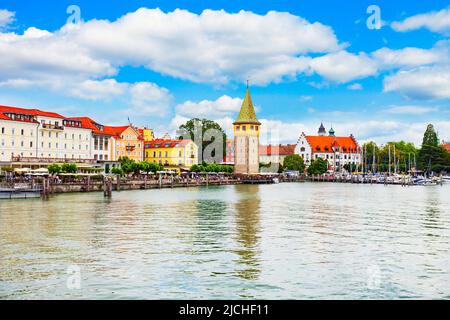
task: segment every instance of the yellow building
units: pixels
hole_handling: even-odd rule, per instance
[[[259,174],[259,143],[261,123],[257,119],[251,97],[249,88],[247,86],[247,92],[237,119],[233,124],[234,132],[235,170],[235,174]]]
[[[139,129],[139,133],[140,133],[144,140],[145,141],[151,141],[155,139],[154,135],[154,131],[151,129],[149,129],[145,127]]]
[[[152,163],[158,163],[163,165],[166,167],[177,167],[185,169],[189,169],[193,165],[198,164],[198,146],[191,140],[168,140],[159,139],[145,142],[144,151],[145,160]]]
[[[142,136],[138,129],[130,125],[129,126],[113,127],[109,126],[105,126],[105,131],[112,135],[112,141],[111,159],[116,161],[120,158],[127,157],[132,160],[139,162],[143,160],[144,141]]]

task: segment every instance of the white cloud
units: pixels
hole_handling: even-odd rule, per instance
[[[160,87],[153,83],[144,82],[141,82],[130,85],[131,103],[132,108],[137,114],[142,115],[148,115],[163,116],[167,115],[170,106],[173,98],[169,91],[165,88]]]
[[[377,64],[368,56],[365,53],[353,54],[346,51],[340,51],[338,52],[332,53],[313,59],[310,64],[312,69],[320,75],[329,80],[340,83],[345,83],[356,79],[360,79],[377,74]]]
[[[209,100],[204,100],[199,102],[187,101],[183,103],[176,106],[176,111],[179,115],[190,118],[217,118],[230,116],[234,114],[240,110],[242,103],[242,99],[238,98],[233,98],[229,96],[225,95],[213,101]]]
[[[332,29],[318,22],[311,23],[302,18],[287,13],[271,11],[264,15],[243,11],[236,13],[228,13],[224,11],[205,10],[200,14],[178,9],[169,13],[165,13],[158,9],[148,9],[142,8],[134,12],[130,13],[113,22],[93,20],[85,23],[78,29],[69,30],[68,35],[84,48],[88,48],[95,56],[105,58],[117,65],[127,64],[144,66],[155,71],[172,76],[196,82],[217,83],[226,83],[230,81],[244,81],[250,76],[253,84],[266,84],[273,81],[281,81],[284,77],[293,78],[299,73],[307,70],[309,58],[302,56],[311,52],[325,53],[339,49],[338,41]]]
[[[386,77],[384,81],[384,92],[397,92],[403,94],[405,97],[415,99],[450,99],[450,66],[445,67],[428,67],[418,68],[406,71],[401,71],[394,75]]]
[[[346,87],[350,90],[358,91],[359,90],[363,90],[363,86],[359,83],[355,83],[350,85],[349,85]]]
[[[128,87],[128,84],[124,83],[120,83],[113,79],[107,79],[98,81],[92,80],[86,80],[79,83],[75,83],[67,90],[70,95],[84,99],[91,100],[108,100],[118,95],[122,95]]]
[[[448,41],[440,41],[432,49],[426,49],[410,47],[397,50],[393,50],[388,48],[382,48],[372,53],[372,55],[383,68],[410,67],[415,67],[436,64],[441,64],[449,62],[450,42]]]
[[[5,9],[0,9],[0,29],[7,26],[13,22],[14,21],[15,13],[16,12],[12,12]]]
[[[116,70],[108,61],[99,58],[95,58],[84,48],[64,36],[60,33],[50,33],[47,31],[34,28],[28,28],[22,36],[14,33],[0,33],[0,83],[10,82],[16,80],[29,80],[30,84],[35,81],[40,82],[47,80],[56,83],[66,81],[67,78],[87,78],[108,76],[116,74]]]
[[[438,111],[438,109],[434,107],[430,107],[416,106],[410,105],[406,106],[391,106],[385,110],[388,111],[386,112],[393,114],[402,114],[419,115],[428,113]]]
[[[408,18],[402,21],[397,22],[393,22],[391,25],[394,30],[399,32],[403,32],[425,28],[431,31],[439,33],[446,34],[450,33],[450,8],[446,8],[438,11],[415,15]]]

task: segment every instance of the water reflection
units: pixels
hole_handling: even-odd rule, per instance
[[[0,298],[87,299],[232,299],[241,298],[274,299],[336,298],[340,299],[421,297],[428,298],[448,298],[450,278],[450,216],[448,212],[450,186],[422,188],[409,188],[345,184],[306,184],[250,185],[184,189],[136,191],[115,193],[111,200],[104,200],[102,194],[70,194],[52,197],[49,201],[33,200],[0,201]],[[68,265],[79,265],[82,271],[82,291],[69,291],[66,286]],[[367,287],[367,266],[379,267],[381,273],[379,289],[373,290]]]
[[[236,192],[238,195],[238,200],[235,206],[236,218],[237,241],[239,245],[239,249],[236,251],[239,255],[238,264],[237,266],[241,265],[243,267],[236,270],[239,277],[248,280],[256,280],[261,272],[260,267],[260,254],[259,250],[260,230],[260,203],[261,203],[258,185],[244,185],[236,187]]]

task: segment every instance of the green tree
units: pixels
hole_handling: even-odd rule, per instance
[[[77,173],[77,168],[76,164],[64,163],[61,167],[61,171],[65,173],[68,173],[73,174]]]
[[[58,164],[52,164],[48,166],[48,169],[49,173],[53,175],[53,174],[57,174],[61,173],[62,169]]]
[[[307,171],[308,171],[308,174],[313,175],[318,175],[326,173],[328,170],[328,162],[320,157],[319,157],[312,162]]]
[[[305,166],[303,158],[299,155],[296,154],[292,155],[288,155],[285,159],[283,164],[283,168],[286,170],[298,171],[302,173],[305,170]]]
[[[118,167],[114,167],[113,169],[112,167],[111,173],[117,175],[121,176],[123,175],[123,171],[122,169]]]
[[[422,145],[418,155],[418,164],[420,169],[427,171],[436,171],[434,172],[446,171],[450,169],[450,158],[449,154],[443,147],[439,145],[439,139],[437,134],[432,124],[429,124],[424,134]]]
[[[151,172],[152,170],[152,168],[151,163],[150,163],[147,161],[143,161],[139,163],[140,172],[141,171],[147,173],[147,174]]]
[[[205,141],[204,137],[206,132],[211,129],[217,130],[221,132],[223,137],[223,155],[221,155],[221,159],[224,159],[226,155],[226,143],[227,137],[225,132],[218,123],[211,120],[194,118],[188,121],[184,124],[180,126],[178,131],[179,139],[185,139],[187,136],[199,146],[198,151],[198,157],[199,161],[203,161],[203,152],[207,146],[214,142],[214,138],[210,141]],[[213,154],[212,156],[214,157],[217,155]]]

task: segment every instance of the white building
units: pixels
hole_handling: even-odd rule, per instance
[[[92,139],[92,130],[82,127],[81,121],[68,119],[56,113],[42,111],[35,109],[27,109],[3,106],[0,106],[0,162],[13,162],[17,160],[25,158],[32,159],[44,159],[49,162],[67,159],[92,159],[91,149]]]
[[[316,159],[320,157],[327,161],[329,165],[329,170],[336,171],[340,171],[346,165],[360,165],[362,161],[361,150],[355,138],[351,135],[348,137],[336,137],[333,129],[330,130],[327,136],[325,128],[322,123],[316,136],[308,136],[304,133],[301,134],[295,149],[295,153],[300,155],[304,160],[307,167]]]
[[[112,154],[113,154],[112,147],[113,149],[114,142],[112,138],[113,134],[108,128],[108,127],[98,123],[88,117],[77,117],[73,118],[68,118],[68,120],[79,121],[83,128],[91,130],[92,134],[91,144],[90,146],[91,152],[91,156],[94,160],[103,161],[109,161],[113,160]]]

